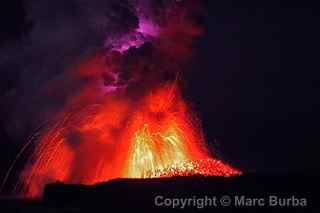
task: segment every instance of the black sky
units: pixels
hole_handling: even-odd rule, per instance
[[[229,0],[219,1],[207,0],[208,16],[204,23],[206,31],[205,35],[197,43],[197,56],[186,77],[188,81],[186,94],[198,111],[202,120],[206,136],[209,142],[215,142],[219,154],[226,160],[234,165],[244,169],[265,172],[283,172],[292,171],[313,172],[319,169],[318,161],[319,135],[319,118],[318,114],[319,100],[319,82],[320,10],[310,3],[277,1],[243,1]],[[26,20],[22,2],[18,0],[1,1],[0,23],[1,29],[1,46],[5,45],[22,37],[32,25]],[[12,136],[7,133],[5,119],[0,119],[0,132],[1,136],[0,155],[1,160],[0,167],[2,177],[9,164],[13,159],[22,143],[17,138],[24,140],[24,136]],[[2,94],[17,86],[18,81],[15,70],[1,70],[0,90]],[[1,101],[1,110],[7,104]]]
[[[201,53],[199,66],[190,78],[190,93],[201,111],[205,130],[211,141],[215,139],[219,140],[222,154],[228,159],[248,169],[268,171],[308,171],[319,168],[318,161],[319,121],[318,117],[319,97],[319,69],[319,9],[307,2],[303,3],[292,1],[288,4],[283,1],[226,1],[209,1],[209,17],[206,24],[208,32],[200,42]]]

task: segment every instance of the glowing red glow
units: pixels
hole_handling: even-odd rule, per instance
[[[206,147],[206,143],[201,126],[199,121],[181,93],[178,80],[173,80],[172,74],[179,72],[179,63],[186,61],[191,55],[191,45],[193,38],[201,34],[201,30],[186,19],[187,15],[182,10],[175,12],[166,25],[161,28],[144,17],[140,17],[139,27],[121,38],[111,38],[106,41],[106,50],[70,69],[67,76],[80,86],[67,97],[63,108],[59,113],[52,115],[52,123],[43,131],[32,152],[20,177],[16,190],[26,196],[31,197],[40,196],[46,183],[58,181],[69,183],[93,184],[116,178],[146,178],[197,175],[212,175],[223,176],[240,175],[240,171],[211,156]],[[127,50],[131,47],[139,47],[154,37],[158,37],[150,49],[151,54],[139,53],[126,55]],[[162,76],[170,75],[170,80]]]
[[[183,99],[175,83],[169,83],[151,91],[139,100],[132,111],[133,102],[124,98],[107,95],[105,102],[74,114],[67,115],[44,135],[35,151],[27,169],[22,177],[23,191],[27,196],[38,196],[46,183],[59,180],[68,183],[76,183],[91,184],[116,178],[144,178],[192,175],[198,174],[205,175],[218,175],[229,176],[241,173],[237,170],[216,159],[212,159],[206,150],[202,130]]]

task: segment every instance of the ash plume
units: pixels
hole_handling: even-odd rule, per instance
[[[7,100],[7,109],[11,109],[7,117],[9,131],[21,134],[38,128],[37,136],[28,141],[25,147],[30,146],[32,151],[27,158],[24,168],[15,187],[16,192],[31,197],[40,195],[45,184],[58,180],[70,183],[92,184],[120,177],[143,178],[198,174],[228,176],[241,173],[217,159],[211,158],[207,150],[200,122],[191,110],[180,89],[181,74],[192,55],[193,42],[203,32],[194,20],[199,14],[197,1],[150,0],[107,1],[103,0],[87,1],[83,0],[61,1],[46,1],[34,0],[27,3],[28,17],[33,24],[29,34],[19,43],[10,49],[11,53],[2,60],[1,66],[16,70],[18,77],[17,87],[3,94]]]
[[[126,1],[106,1],[102,0],[88,1],[75,0],[67,1],[58,0],[52,1],[33,0],[24,2],[27,15],[27,21],[31,23],[31,27],[20,41],[15,41],[2,47],[0,53],[0,67],[2,72],[9,73],[15,80],[14,87],[1,92],[3,102],[2,111],[6,118],[7,128],[11,135],[19,135],[36,128],[40,120],[47,120],[48,112],[62,107],[64,102],[68,95],[68,91],[82,85],[82,82],[76,82],[66,73],[66,69],[70,66],[78,63],[85,58],[89,57],[102,47],[106,38],[116,35],[124,34],[136,27],[137,23],[137,19],[130,4]],[[46,91],[53,81],[64,85],[54,94],[47,94]]]
[[[33,0],[25,2],[28,23],[31,23],[31,27],[21,40],[13,42],[2,47],[0,53],[0,65],[2,72],[11,73],[15,81],[14,87],[3,91],[0,95],[4,101],[1,108],[9,135],[24,135],[51,120],[51,115],[63,107],[74,92],[79,91],[89,82],[88,76],[78,77],[71,76],[69,70],[83,61],[91,58],[97,52],[107,52],[108,57],[114,60],[121,51],[121,65],[111,62],[115,66],[122,67],[118,77],[120,86],[128,83],[137,84],[144,79],[150,78],[149,84],[153,84],[151,79],[155,80],[163,77],[172,78],[181,67],[176,61],[187,60],[186,55],[191,53],[189,46],[195,36],[200,34],[200,29],[191,22],[186,13],[191,12],[187,5],[194,5],[194,1],[186,1],[181,3],[171,0],[124,0],[120,1],[114,0],[95,0],[91,1],[79,0],[64,1],[60,0],[54,1]],[[157,72],[161,69],[152,69],[162,65],[164,74],[147,74]],[[143,57],[149,52],[154,52],[151,56]],[[106,84],[110,76],[104,75]],[[171,61],[172,65],[168,66],[167,61]],[[118,53],[110,53],[112,49]],[[149,59],[152,63],[145,63]]]

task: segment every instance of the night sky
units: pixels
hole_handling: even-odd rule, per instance
[[[202,21],[205,29],[205,34],[198,40],[195,50],[195,57],[187,73],[186,78],[185,94],[199,114],[202,121],[207,140],[214,148],[219,156],[233,165],[247,171],[270,172],[301,172],[312,173],[319,168],[318,160],[319,134],[319,118],[318,114],[319,100],[319,65],[320,11],[313,4],[291,1],[289,5],[283,1],[265,2],[249,1],[234,1],[230,0],[218,1],[209,0],[206,4],[208,16]],[[26,18],[22,2],[17,0],[1,1],[1,26],[1,57],[7,44],[17,41],[27,34],[32,25]],[[26,139],[27,133],[13,135],[7,128],[7,115],[8,108],[6,101],[1,101],[0,128],[1,141],[0,146],[0,176],[1,179]],[[19,72],[6,67],[1,69],[0,91],[1,97],[9,91],[19,86]],[[32,131],[27,129],[21,132]]]

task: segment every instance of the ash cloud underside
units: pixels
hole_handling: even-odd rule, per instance
[[[38,128],[39,122],[46,120],[49,112],[63,106],[69,92],[81,88],[83,81],[75,82],[66,72],[67,68],[94,54],[97,50],[102,48],[106,39],[113,36],[120,36],[127,33],[137,27],[138,19],[134,13],[134,9],[128,1],[107,1],[103,0],[87,1],[76,0],[66,1],[46,1],[34,0],[25,2],[25,7],[27,15],[27,22],[31,24],[27,33],[23,35],[19,41],[13,41],[2,46],[1,49],[1,62],[0,60],[1,71],[11,76],[14,80],[13,87],[4,89],[1,94],[2,98],[2,113],[5,118],[4,122],[10,135],[24,135],[32,129]],[[51,84],[60,84],[60,87],[54,89],[54,93],[48,94],[46,92]]]

